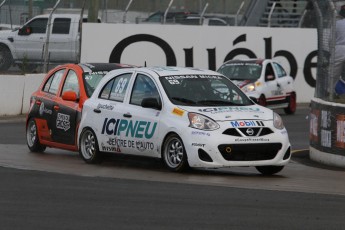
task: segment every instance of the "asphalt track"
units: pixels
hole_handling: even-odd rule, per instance
[[[159,160],[148,158],[109,155],[100,165],[89,165],[84,163],[76,153],[49,148],[44,154],[30,153],[25,143],[24,117],[9,117],[0,119],[0,229],[181,229],[344,229],[345,205],[345,170],[321,165],[308,160],[308,122],[306,118],[309,110],[307,105],[300,105],[294,116],[287,116],[280,112],[288,130],[294,153],[291,161],[280,174],[270,177],[262,176],[253,168],[235,168],[216,170],[193,170],[180,174],[167,171]]]

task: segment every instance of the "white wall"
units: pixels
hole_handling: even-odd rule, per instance
[[[317,39],[316,30],[312,29],[288,28],[230,27],[187,26],[175,25],[135,24],[94,24],[84,24],[82,39],[82,62],[109,62],[111,53],[115,47],[121,45],[121,41],[131,36],[136,36],[141,34],[153,36],[167,44],[171,49],[173,55],[168,57],[158,45],[152,42],[143,41],[132,43],[125,47],[119,62],[142,66],[146,62],[148,66],[167,65],[167,59],[176,58],[176,65],[185,67],[186,61],[193,62],[194,67],[209,69],[209,61],[215,61],[216,69],[222,64],[228,53],[246,49],[255,54],[256,57],[264,58],[270,56],[274,57],[283,51],[291,54],[298,64],[295,85],[297,93],[297,102],[301,103],[310,102],[314,95],[314,88],[307,84],[303,70],[305,61],[308,55],[317,50]],[[28,112],[30,96],[41,84],[44,74],[33,74],[29,75],[0,75],[0,116],[24,114]],[[290,73],[290,65],[285,57],[275,57],[280,62]],[[312,68],[312,77],[315,81],[316,69]],[[186,57],[186,52],[192,52],[192,59]],[[208,56],[213,51],[215,55],[214,60]],[[236,57],[246,57],[244,54]],[[312,61],[316,63],[316,56]]]
[[[28,112],[29,108],[30,97],[33,92],[38,89],[39,86],[43,79],[44,74],[33,74],[29,75],[0,75],[0,116],[25,114]]]
[[[215,52],[216,69],[223,63],[226,56],[231,52],[239,51],[239,49],[246,49],[254,53],[256,57],[261,58],[273,57],[287,52],[291,54],[297,63],[297,73],[295,81],[298,102],[310,102],[314,95],[314,88],[309,85],[305,79],[307,77],[316,79],[316,68],[312,68],[312,76],[304,75],[305,60],[307,59],[308,55],[317,50],[317,29],[285,28],[238,27],[208,26],[189,26],[177,25],[143,24],[84,24],[82,39],[82,54],[81,58],[82,62],[109,62],[111,54],[114,48],[121,46],[121,42],[130,40],[130,37],[136,36],[147,35],[154,36],[160,40],[165,42],[173,51],[173,55],[176,59],[176,65],[181,66],[186,66],[186,49],[193,52],[193,67],[209,69],[209,53],[208,49]],[[126,46],[124,49],[119,62],[141,66],[146,62],[148,66],[167,65],[167,59],[172,57],[167,57],[162,49],[158,45],[153,42],[142,41],[136,42],[132,38],[132,43]],[[289,73],[290,67],[289,63],[285,57],[280,56],[273,59],[278,60]],[[237,55],[237,59],[246,55]],[[316,57],[311,60],[315,63],[317,59]]]

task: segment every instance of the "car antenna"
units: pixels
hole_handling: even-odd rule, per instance
[[[147,67],[147,64],[145,60],[144,65],[144,67]]]

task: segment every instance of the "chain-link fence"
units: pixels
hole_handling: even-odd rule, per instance
[[[345,80],[344,70],[342,74],[337,74],[336,68],[335,64],[336,64],[335,56],[337,47],[336,41],[337,31],[336,24],[337,20],[341,20],[343,19],[339,16],[340,6],[345,5],[345,1],[319,0],[312,0],[313,6],[313,14],[317,21],[318,47],[317,77],[316,81],[315,92],[315,97],[328,101],[341,102],[341,103],[345,102],[344,97],[337,91],[335,89],[339,80],[343,77]],[[341,55],[345,56],[345,52]],[[339,31],[344,33],[345,31]]]
[[[167,24],[176,23],[190,15],[200,15],[201,12],[206,12],[211,17],[219,18],[215,23],[221,22],[225,25],[234,25],[235,21],[235,15],[239,13],[240,8],[242,14],[246,6],[251,0],[150,0],[35,0],[0,0],[0,31],[0,55],[0,73],[7,73],[9,72],[22,73],[45,71],[45,65],[48,64],[51,68],[58,64],[69,62],[78,62],[77,54],[80,42],[78,42],[79,33],[73,33],[73,31],[80,31],[82,27],[75,28],[79,20],[69,20],[62,16],[55,18],[51,21],[52,32],[50,37],[46,31],[49,25],[48,16],[42,18],[34,17],[45,14],[48,15],[53,9],[56,4],[57,6],[53,15],[62,14],[80,15],[84,13],[83,22],[85,18],[90,21],[100,21],[108,23],[162,23],[163,16],[167,16],[166,20]],[[57,54],[62,53],[63,47],[67,48],[65,54],[71,53],[68,57]],[[158,15],[158,21],[154,16],[152,21],[146,20],[151,16]],[[64,44],[64,40],[72,41],[68,46]],[[47,48],[45,47],[49,47],[49,54],[45,56]],[[54,46],[62,48],[54,50]],[[90,18],[90,14],[96,17]],[[169,9],[169,14],[165,14]]]

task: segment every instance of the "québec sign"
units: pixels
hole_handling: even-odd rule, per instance
[[[124,63],[142,66],[146,63],[150,66],[162,65],[194,67],[215,70],[225,61],[237,58],[274,58],[280,62],[291,76],[295,78],[297,88],[301,87],[303,94],[312,97],[315,84],[317,60],[317,37],[315,29],[285,28],[235,27],[190,26],[162,25],[110,24],[101,26],[85,24],[83,29],[82,58],[83,62],[91,61]],[[310,100],[306,97],[305,102]],[[94,45],[97,40],[97,46]]]

